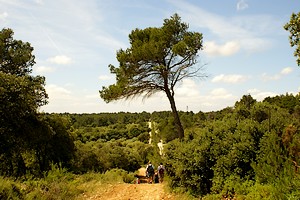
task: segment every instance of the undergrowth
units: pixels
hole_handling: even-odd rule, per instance
[[[104,174],[95,173],[91,172],[80,175],[76,175],[67,171],[66,169],[61,169],[56,166],[52,166],[52,170],[47,173],[45,173],[43,178],[33,178],[29,176],[22,179],[15,180],[11,178],[5,177],[0,177],[0,199],[19,199],[29,200],[32,199],[38,199],[42,200],[55,199],[67,200],[74,199],[84,193],[92,189],[91,185],[101,185],[119,183],[130,183],[134,181],[134,174],[119,169],[115,169],[108,171]]]

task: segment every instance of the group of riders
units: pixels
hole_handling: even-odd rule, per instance
[[[146,167],[146,172],[147,182],[151,184],[152,183],[162,183],[164,178],[164,176],[165,168],[161,162],[156,171],[155,168],[153,164],[149,161],[149,162]]]

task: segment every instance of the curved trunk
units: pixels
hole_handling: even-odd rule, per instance
[[[181,123],[180,119],[175,103],[175,101],[174,97],[171,93],[169,89],[168,89],[164,91],[166,92],[166,93],[170,103],[174,119],[175,126],[178,132],[178,135],[180,139],[183,139],[184,137],[184,130]]]

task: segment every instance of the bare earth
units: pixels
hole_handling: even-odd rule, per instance
[[[164,189],[164,184],[149,184],[145,183],[141,184],[132,184],[121,183],[117,184],[108,185],[106,186],[108,187],[95,189],[92,193],[88,194],[84,194],[82,199],[97,200],[175,200],[175,197],[171,194],[167,193]],[[146,169],[142,168],[139,171],[139,175],[145,175],[145,170]]]
[[[163,185],[161,184],[119,184],[117,185],[113,185],[100,194],[97,194],[88,198],[88,199],[101,200],[154,200],[172,200],[176,199],[171,195],[164,192]]]

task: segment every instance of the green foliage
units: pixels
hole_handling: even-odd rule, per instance
[[[126,98],[144,93],[145,92],[147,97],[157,91],[163,91],[167,89],[172,91],[175,83],[185,77],[192,75],[187,69],[192,66],[196,62],[195,58],[198,51],[202,49],[202,34],[192,32],[188,32],[188,24],[182,23],[179,16],[176,14],[170,18],[172,19],[165,19],[162,28],[147,28],[143,30],[138,29],[133,30],[129,36],[131,47],[125,50],[119,50],[117,54],[117,58],[120,64],[118,68],[111,65],[110,69],[112,73],[116,74],[117,83],[108,87],[104,87],[100,92],[101,97],[108,102],[122,98]],[[164,83],[168,84],[168,88],[165,88]],[[183,72],[189,73],[183,75]]]
[[[0,121],[0,138],[1,142],[0,147],[0,174],[5,175],[18,177],[24,175],[28,171],[38,174],[47,169],[51,161],[65,163],[69,158],[69,151],[73,151],[69,144],[71,143],[65,133],[66,131],[56,126],[54,122],[45,118],[36,111],[39,107],[46,104],[48,97],[45,90],[45,78],[40,76],[31,76],[32,67],[35,63],[32,53],[33,49],[29,43],[25,43],[19,40],[13,39],[13,31],[10,29],[2,29],[0,32]],[[58,140],[62,142],[58,143],[64,145],[69,150],[64,153],[64,149],[58,149],[58,151],[54,151],[54,144]],[[45,152],[50,150],[49,156]],[[55,156],[59,160],[54,160]]]
[[[187,68],[172,62],[170,58],[182,59],[189,62],[188,68],[195,64],[197,51],[202,49],[202,34],[187,31],[188,25],[181,22],[177,14],[166,20],[161,28],[147,28],[143,30],[135,29],[130,35],[131,48],[117,52],[117,58],[120,63],[120,68],[111,67],[111,71],[117,75],[117,85],[112,85],[113,89],[103,89],[101,94],[108,101],[145,92],[147,96],[160,89],[166,92],[171,104],[172,112],[136,113],[62,114],[46,114],[37,112],[38,107],[47,104],[47,95],[44,88],[45,84],[45,77],[30,75],[34,62],[33,49],[30,44],[12,39],[13,32],[9,29],[3,29],[0,34],[0,175],[20,178],[13,180],[9,178],[0,177],[0,199],[72,199],[84,191],[77,186],[89,181],[103,183],[120,182],[131,183],[134,179],[134,172],[150,160],[157,165],[160,161],[165,164],[169,182],[173,189],[206,199],[300,199],[300,165],[300,95],[289,94],[266,98],[263,102],[258,102],[249,95],[245,95],[232,107],[210,113],[177,112],[175,105],[173,86],[183,78],[195,75],[198,69],[181,77],[176,75],[176,72],[186,72]],[[166,143],[163,156],[159,155],[156,143],[162,139]],[[188,134],[183,139],[178,126],[182,126]],[[148,144],[149,138],[149,121],[151,122],[152,144]],[[171,85],[166,86],[163,81],[167,78]],[[184,140],[179,141],[177,137]]]
[[[247,120],[244,122],[242,122],[232,127],[226,127],[222,126],[221,132],[215,132],[219,137],[214,140],[216,146],[215,153],[216,162],[213,168],[214,170],[213,186],[212,189],[215,192],[221,192],[227,179],[231,176],[244,180],[252,179],[254,174],[251,165],[252,160],[255,159],[257,147],[258,142],[254,140],[261,134],[258,131],[253,122]]]
[[[23,76],[28,74],[31,73],[32,69],[31,69],[35,62],[34,60],[35,58],[32,54],[33,49],[29,43],[25,43],[20,40],[16,40],[12,38],[14,33],[11,29],[2,29],[0,32],[0,57],[1,71],[8,74],[14,74],[19,76]]]
[[[120,169],[113,169],[111,170],[106,172],[103,176],[102,182],[105,183],[115,183],[113,182],[122,183],[133,183],[135,179],[134,173],[129,173],[124,170]]]
[[[275,103],[269,102],[257,102],[249,96],[245,96],[233,109],[228,108],[218,112],[211,112],[201,126],[190,128],[184,143],[174,140],[166,145],[164,161],[166,164],[170,186],[198,197],[204,197],[204,199],[220,199],[224,198],[235,199],[295,199],[299,198],[299,193],[297,188],[299,188],[299,148],[300,144],[299,135],[299,120],[295,119],[294,114],[289,112],[294,107],[285,107],[285,103],[280,107]],[[295,108],[299,104],[293,104]]]
[[[148,122],[151,114],[145,112],[141,113],[127,113],[121,112],[119,113],[79,114],[70,114],[66,113],[61,115],[71,119],[73,130],[72,135],[74,136],[76,149],[74,158],[71,165],[71,169],[76,173],[99,172],[103,173],[112,169],[117,168],[132,172],[136,170],[148,160],[153,151],[149,144],[149,131]],[[96,123],[101,120],[101,124]],[[105,127],[104,124],[108,124]]]
[[[294,177],[283,177],[279,178],[276,182],[267,184],[257,183],[251,187],[248,188],[247,196],[246,194],[244,197],[245,200],[271,200],[275,199],[290,200],[295,200],[300,198],[300,194],[299,190],[300,184],[299,174]]]
[[[11,200],[18,199],[22,199],[23,195],[20,186],[15,183],[11,180],[7,178],[0,177],[0,199],[13,199]]]
[[[75,175],[67,171],[66,169],[57,167],[56,165],[52,165],[51,170],[44,174],[43,178],[37,179],[28,179],[24,181],[16,180],[0,177],[0,199],[56,199],[68,200],[72,199],[76,199],[80,194],[84,193],[86,189],[81,186],[91,182],[91,186],[97,183],[105,184],[124,183],[132,183],[135,178],[133,173],[128,173],[124,170],[118,169],[114,169],[102,174],[94,173],[87,173],[83,175]]]
[[[150,117],[151,114],[146,112],[138,113],[118,112],[120,113],[107,113],[87,114],[70,114],[66,113],[61,115],[66,115],[70,117],[72,120],[74,128],[87,127],[104,127],[116,124],[138,124],[143,125],[144,123],[149,121]]]
[[[187,140],[187,143],[169,143],[175,146],[168,147],[166,151],[167,161],[170,160],[169,166],[172,170],[167,170],[175,187],[184,187],[194,194],[202,196],[211,192],[221,193],[224,186],[229,177],[233,176],[244,181],[253,178],[254,173],[251,164],[252,160],[255,159],[255,153],[258,148],[258,135],[261,135],[256,127],[258,125],[250,121],[241,122],[238,124],[231,119],[227,119],[223,121],[216,121],[206,124],[206,128],[202,129],[194,135],[192,140]]]
[[[293,114],[295,112],[295,108],[298,106],[300,106],[300,96],[299,94],[295,96],[292,94],[285,93],[287,94],[283,95],[278,95],[274,97],[268,97],[263,100],[263,102],[267,102],[271,104],[276,105],[281,108],[284,108],[288,110],[290,114]]]
[[[153,112],[151,115],[151,119],[152,123],[156,126],[152,130],[152,139],[154,142],[158,142],[162,139],[164,143],[167,143],[179,137],[178,136],[177,132],[178,133],[176,129],[174,118],[172,115],[172,112],[168,111],[163,111],[161,112]],[[179,115],[183,126],[185,130],[192,129],[197,125],[203,125],[203,123],[206,119],[205,114],[201,112],[195,114],[192,112],[179,112]]]
[[[32,53],[33,49],[28,43],[13,39],[13,31],[10,29],[3,29],[0,32],[0,124],[0,175],[13,176],[19,177],[23,176],[28,172],[37,175],[41,175],[44,171],[49,170],[51,163],[59,163],[63,166],[67,166],[72,157],[74,149],[74,145],[70,135],[68,120],[57,116],[49,116],[38,113],[37,109],[41,106],[47,104],[47,95],[45,89],[45,78],[40,76],[31,76],[32,67],[35,63]]]
[[[261,146],[258,158],[258,162],[255,166],[256,177],[259,182],[264,183],[275,182],[281,172],[282,172],[284,163],[286,162],[285,157],[283,157],[284,152],[280,145],[281,145],[281,139],[276,133],[273,132],[265,134],[261,141]]]
[[[133,172],[140,168],[141,165],[147,161],[148,151],[148,145],[139,141],[135,141],[122,139],[113,141],[101,143],[102,142],[89,142],[85,144],[78,141],[76,143],[77,149],[76,154],[73,165],[73,170],[77,172],[84,173],[88,171],[103,172],[112,169],[117,168],[122,169]]]
[[[242,95],[244,96],[240,99],[241,100],[235,103],[235,108],[239,108],[240,107],[245,108],[249,110],[256,102],[256,101],[250,94],[248,95]]]
[[[85,143],[89,141],[98,141],[98,140],[103,142],[105,141],[116,140],[124,138],[129,139],[138,138],[143,142],[148,143],[149,137],[148,131],[149,131],[148,125],[145,124],[147,123],[143,123],[143,125],[137,124],[117,124],[111,125],[104,127],[80,127],[75,131],[76,139],[81,141],[81,142]],[[139,137],[140,135],[144,135],[140,137]]]
[[[284,25],[284,29],[290,32],[289,40],[290,42],[291,47],[293,47],[295,46],[296,48],[294,52],[294,55],[297,59],[297,63],[299,67],[300,65],[300,28],[300,12],[298,13],[292,13],[290,20],[287,24]]]
[[[188,31],[188,25],[182,22],[180,17],[175,13],[170,19],[165,19],[162,27],[158,28],[151,27],[143,29],[135,29],[129,34],[129,39],[131,47],[125,50],[121,49],[117,52],[117,59],[119,63],[119,67],[109,66],[111,73],[116,74],[116,83],[107,87],[103,87],[99,95],[107,102],[122,99],[126,99],[141,95],[146,98],[160,91],[164,92],[167,96],[174,116],[174,120],[177,131],[180,138],[184,137],[184,131],[179,118],[175,103],[174,97],[175,93],[174,89],[177,84],[181,82],[184,78],[202,76],[199,72],[201,68],[195,66],[197,59],[197,52],[203,49],[202,33]]]
[[[15,181],[11,179],[5,178],[0,177],[0,198],[3,199],[73,199],[83,191],[77,189],[76,185],[73,182],[76,178],[73,174],[69,173],[64,169],[60,169],[53,165],[51,170],[47,173],[45,173],[44,178],[40,179],[30,179],[22,182],[20,181]]]
[[[166,157],[164,161],[167,169],[167,172],[170,177],[171,187],[176,188],[183,188],[190,193],[196,195],[204,195],[210,192],[211,183],[211,179],[213,176],[213,172],[211,168],[214,162],[214,159],[209,151],[209,148],[212,142],[204,139],[203,141],[204,137],[201,137],[189,143],[182,143],[177,140],[173,141],[166,146],[166,151],[165,155]]]
[[[168,143],[168,142],[173,140],[179,137],[178,136],[176,133],[176,129],[175,127],[174,118],[172,117],[168,117],[170,118],[165,118],[161,119],[158,126],[159,134],[159,139],[161,139],[165,142]]]

